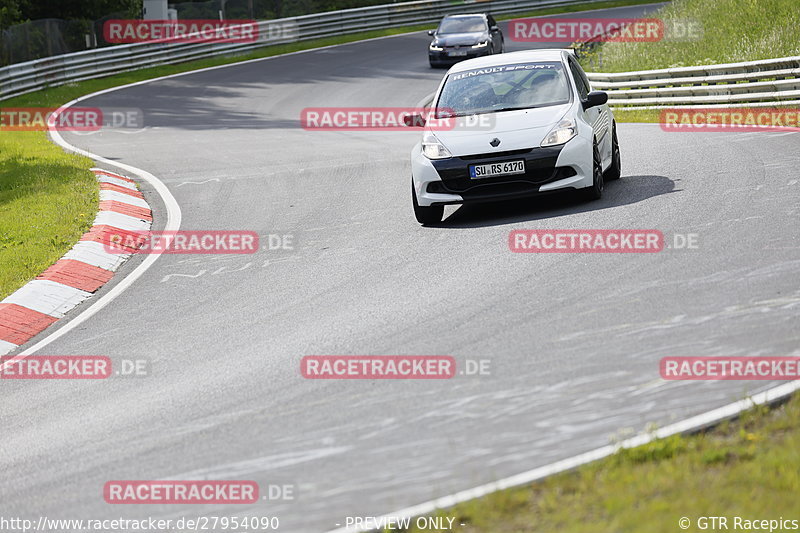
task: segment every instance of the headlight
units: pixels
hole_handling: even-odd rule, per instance
[[[577,133],[577,129],[575,123],[570,119],[565,119],[555,126],[545,138],[540,145],[543,147],[553,146],[563,144],[572,139]]]
[[[488,46],[488,41],[484,41],[472,46],[473,50],[475,48],[483,48]]]
[[[427,131],[423,136],[422,145],[422,151],[425,156],[430,159],[445,159],[451,157],[451,153],[449,151],[431,132]]]
[[[431,43],[429,47],[430,50],[433,51],[442,51],[443,49],[444,48],[436,45],[438,44],[434,43]]]

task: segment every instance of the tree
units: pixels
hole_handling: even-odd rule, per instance
[[[21,22],[24,20],[19,5],[19,0],[0,0],[0,29],[9,27],[10,26]]]

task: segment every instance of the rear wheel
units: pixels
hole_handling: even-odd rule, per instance
[[[444,211],[444,206],[441,205],[437,206],[419,206],[414,186],[412,180],[412,197],[414,213],[416,219],[422,226],[435,224],[441,222]]]
[[[619,179],[621,176],[621,160],[617,136],[616,129],[616,124],[614,123],[612,127],[612,160],[611,164],[604,174],[604,179],[608,181]]]
[[[602,197],[604,186],[604,179],[602,169],[602,163],[599,150],[595,142],[593,149],[593,185],[585,190],[585,196],[587,200],[596,200]]]

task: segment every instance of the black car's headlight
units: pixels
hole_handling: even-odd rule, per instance
[[[483,48],[487,47],[489,42],[487,41],[480,42],[477,44],[472,46],[473,49],[479,48]]]
[[[434,51],[442,51],[443,49],[443,47],[439,46],[438,43],[434,42],[432,42],[429,47],[429,50]]]

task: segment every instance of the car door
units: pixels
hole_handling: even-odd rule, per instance
[[[611,136],[608,134],[609,130],[609,122],[610,118],[607,106],[603,105],[590,108],[583,111],[585,121],[592,126],[593,131],[603,162],[604,169],[610,163],[611,145]],[[588,79],[580,66],[574,58],[569,57],[569,66],[579,94],[581,101],[585,101],[591,89]]]

